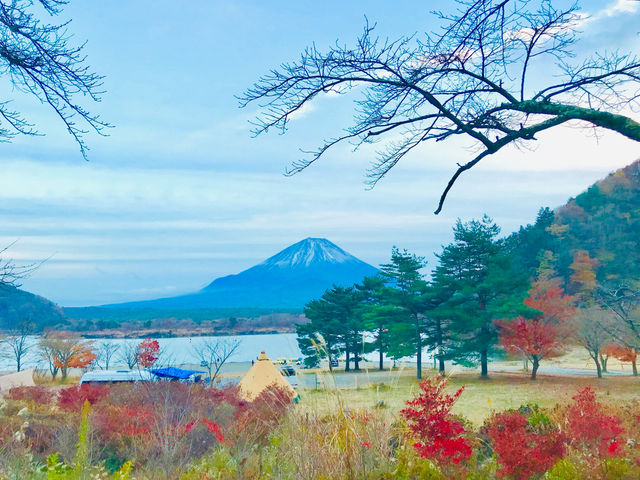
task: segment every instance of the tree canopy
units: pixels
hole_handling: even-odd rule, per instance
[[[463,137],[475,147],[475,154],[465,163],[459,164],[442,193],[435,214],[440,212],[448,193],[460,175],[482,160],[509,145],[522,145],[535,140],[538,133],[572,121],[589,126],[612,130],[640,142],[640,124],[621,112],[626,109],[640,107],[640,59],[632,54],[595,52],[587,59],[575,60],[574,50],[584,18],[575,4],[565,9],[555,8],[550,0],[459,0],[453,13],[436,13],[442,24],[441,31],[386,40],[375,36],[375,27],[368,24],[353,48],[338,43],[324,52],[314,46],[306,48],[298,61],[283,64],[262,77],[240,97],[241,106],[256,102],[262,107],[253,131],[257,135],[275,128],[285,132],[294,114],[319,95],[358,93],[354,123],[338,136],[325,140],[321,146],[294,164],[288,173],[298,173],[323,156],[327,150],[340,143],[353,142],[357,148],[366,143],[385,141],[368,174],[368,182],[372,187],[406,155],[426,142],[448,141]],[[555,64],[558,75],[549,75],[550,64]]]

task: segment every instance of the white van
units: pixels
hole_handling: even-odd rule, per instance
[[[94,371],[87,372],[81,377],[80,384],[89,383],[125,383],[141,381],[152,381],[156,378],[148,371],[144,370],[96,370]]]

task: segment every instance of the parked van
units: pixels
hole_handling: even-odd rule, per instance
[[[80,384],[91,383],[126,383],[142,381],[153,381],[155,377],[151,372],[144,370],[97,370],[87,372],[81,377]]]
[[[280,372],[290,384],[294,388],[298,388],[298,380],[296,371],[293,366],[289,365],[284,365],[286,366],[281,367]]]

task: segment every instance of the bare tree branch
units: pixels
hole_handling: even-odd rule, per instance
[[[344,133],[326,141],[316,150],[303,152],[309,155],[294,163],[288,174],[297,173],[311,165],[336,145],[350,141],[356,150],[365,143],[385,142],[368,173],[367,183],[373,188],[400,160],[423,144],[461,137],[470,140],[476,151],[473,158],[456,169],[441,195],[436,214],[440,212],[448,194],[460,175],[508,145],[520,146],[536,140],[536,134],[570,121],[577,121],[586,126],[609,129],[640,143],[640,123],[627,116],[628,109],[640,108],[640,59],[633,55],[616,53],[596,54],[581,62],[574,62],[573,48],[579,37],[579,28],[583,18],[576,4],[564,9],[555,8],[549,0],[459,0],[457,10],[450,14],[436,12],[443,25],[442,32],[401,38],[394,41],[377,39],[373,34],[375,26],[365,25],[363,33],[352,48],[337,44],[322,53],[315,45],[304,50],[299,60],[283,64],[262,77],[238,99],[242,107],[254,102],[260,106],[260,112],[254,123],[254,135],[268,132],[272,128],[285,132],[293,115],[322,94],[356,94],[354,123]],[[548,84],[541,87],[528,79],[542,71]],[[559,75],[549,75],[551,64]]]
[[[80,148],[82,156],[86,159],[88,148],[83,137],[91,130],[103,136],[110,125],[84,108],[77,98],[88,98],[96,103],[100,101],[103,78],[90,70],[83,52],[84,44],[72,45],[72,36],[67,29],[69,22],[55,25],[41,22],[32,12],[34,0],[0,0],[0,74],[6,75],[16,90],[33,96],[50,107],[63,123]],[[0,141],[7,142],[16,134],[31,135],[39,134],[34,126],[17,112],[9,107],[9,100],[0,101]],[[62,7],[68,2],[60,0],[36,0],[50,16],[60,14]]]
[[[212,386],[222,367],[235,352],[241,344],[240,340],[222,339],[214,337],[198,339],[192,348],[194,357],[200,364],[200,366],[206,368],[209,376],[209,385]]]

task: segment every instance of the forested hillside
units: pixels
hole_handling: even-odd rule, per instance
[[[616,279],[620,280],[631,279],[636,280],[640,278],[640,206],[640,160],[620,170],[593,185],[585,192],[570,201],[556,212],[555,232],[567,249],[574,251],[574,255],[581,250],[586,250],[595,262],[598,282],[603,283]]]
[[[67,324],[64,314],[61,308],[45,298],[11,286],[2,286],[0,289],[0,330],[6,331],[16,327],[23,322],[27,322],[33,325],[38,332],[48,327],[53,327],[62,326]]]
[[[529,273],[533,273],[539,264],[541,252],[551,251],[555,258],[555,268],[564,280],[568,291],[575,292],[579,287],[580,277],[590,276],[592,271],[596,277],[592,280],[603,286],[608,286],[613,283],[634,282],[640,279],[640,196],[640,160],[597,182],[575,198],[570,199],[567,204],[555,210],[541,209],[534,225],[528,225],[510,236],[508,241],[514,249],[516,257],[514,261]]]

